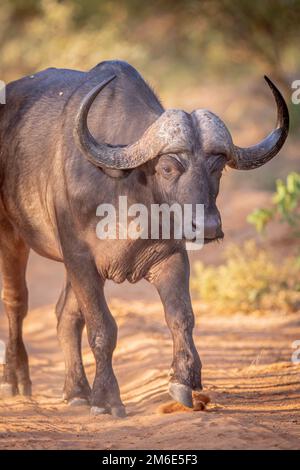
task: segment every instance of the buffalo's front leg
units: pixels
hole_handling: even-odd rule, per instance
[[[192,407],[192,390],[198,390],[202,389],[201,380],[201,362],[193,340],[194,316],[191,303],[189,291],[189,262],[186,252],[175,254],[162,263],[158,272],[153,277],[153,282],[158,291],[164,307],[165,315],[167,324],[171,332],[173,340],[173,360],[170,375],[169,392],[174,399],[186,406]]]
[[[65,262],[69,277],[80,307],[85,319],[89,343],[96,361],[96,371],[91,394],[91,410],[92,414],[102,414],[108,412],[115,416],[121,417],[125,415],[125,409],[121,401],[119,387],[112,366],[112,356],[116,345],[117,337],[117,325],[110,312],[106,303],[103,290],[103,281],[99,273],[92,257],[86,253],[80,253],[80,247],[78,251],[74,250],[72,254]]]

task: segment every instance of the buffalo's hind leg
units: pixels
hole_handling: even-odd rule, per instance
[[[29,372],[28,356],[23,341],[22,333],[23,321],[27,313],[28,307],[28,293],[25,279],[25,275],[29,252],[28,247],[7,221],[1,219],[0,246],[0,262],[2,277],[2,298],[6,314],[8,318],[9,332],[8,343],[6,349],[6,363],[4,366],[4,373],[1,385],[1,396],[12,396],[19,393],[27,396],[31,396],[31,382]]]
[[[84,318],[80,310],[70,282],[67,280],[64,288],[61,294],[56,307],[58,337],[64,354],[66,371],[65,381],[63,395],[63,399],[73,406],[88,404],[90,397],[91,390],[87,379],[85,373],[82,360],[81,347],[82,332],[85,324]]]

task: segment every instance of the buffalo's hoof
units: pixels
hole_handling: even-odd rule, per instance
[[[1,384],[0,385],[0,397],[3,398],[8,398],[12,397],[16,395],[16,391],[15,387],[11,384],[7,383],[3,383]]]
[[[124,406],[118,406],[116,407],[111,407],[110,412],[113,417],[121,418],[125,418],[126,416],[126,410]]]
[[[74,397],[68,401],[68,405],[72,407],[89,406],[89,403],[87,399],[78,397]]]
[[[102,407],[92,406],[90,411],[92,416],[96,416],[106,414],[111,414],[113,417],[118,418],[125,418],[126,416],[126,412],[125,407],[121,405],[121,406],[112,407],[108,408]]]
[[[189,387],[185,385],[173,382],[172,381],[169,385],[168,391],[171,397],[176,401],[189,408],[193,408],[192,389]]]
[[[92,405],[90,412],[92,416],[96,416],[106,414],[108,413],[107,409],[103,407],[93,406]]]

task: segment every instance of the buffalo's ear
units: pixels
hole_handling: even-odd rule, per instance
[[[100,169],[107,175],[112,178],[123,179],[121,178],[126,178],[131,172],[131,170],[126,170],[112,169],[103,167],[103,168]]]

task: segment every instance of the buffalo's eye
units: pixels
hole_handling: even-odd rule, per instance
[[[171,156],[166,156],[162,157],[158,164],[156,169],[164,178],[169,179],[174,178],[180,175],[184,170],[184,168],[182,164],[174,157],[170,155]]]
[[[161,167],[162,173],[166,176],[170,176],[172,174],[173,170],[173,168],[169,165],[164,165]]]

